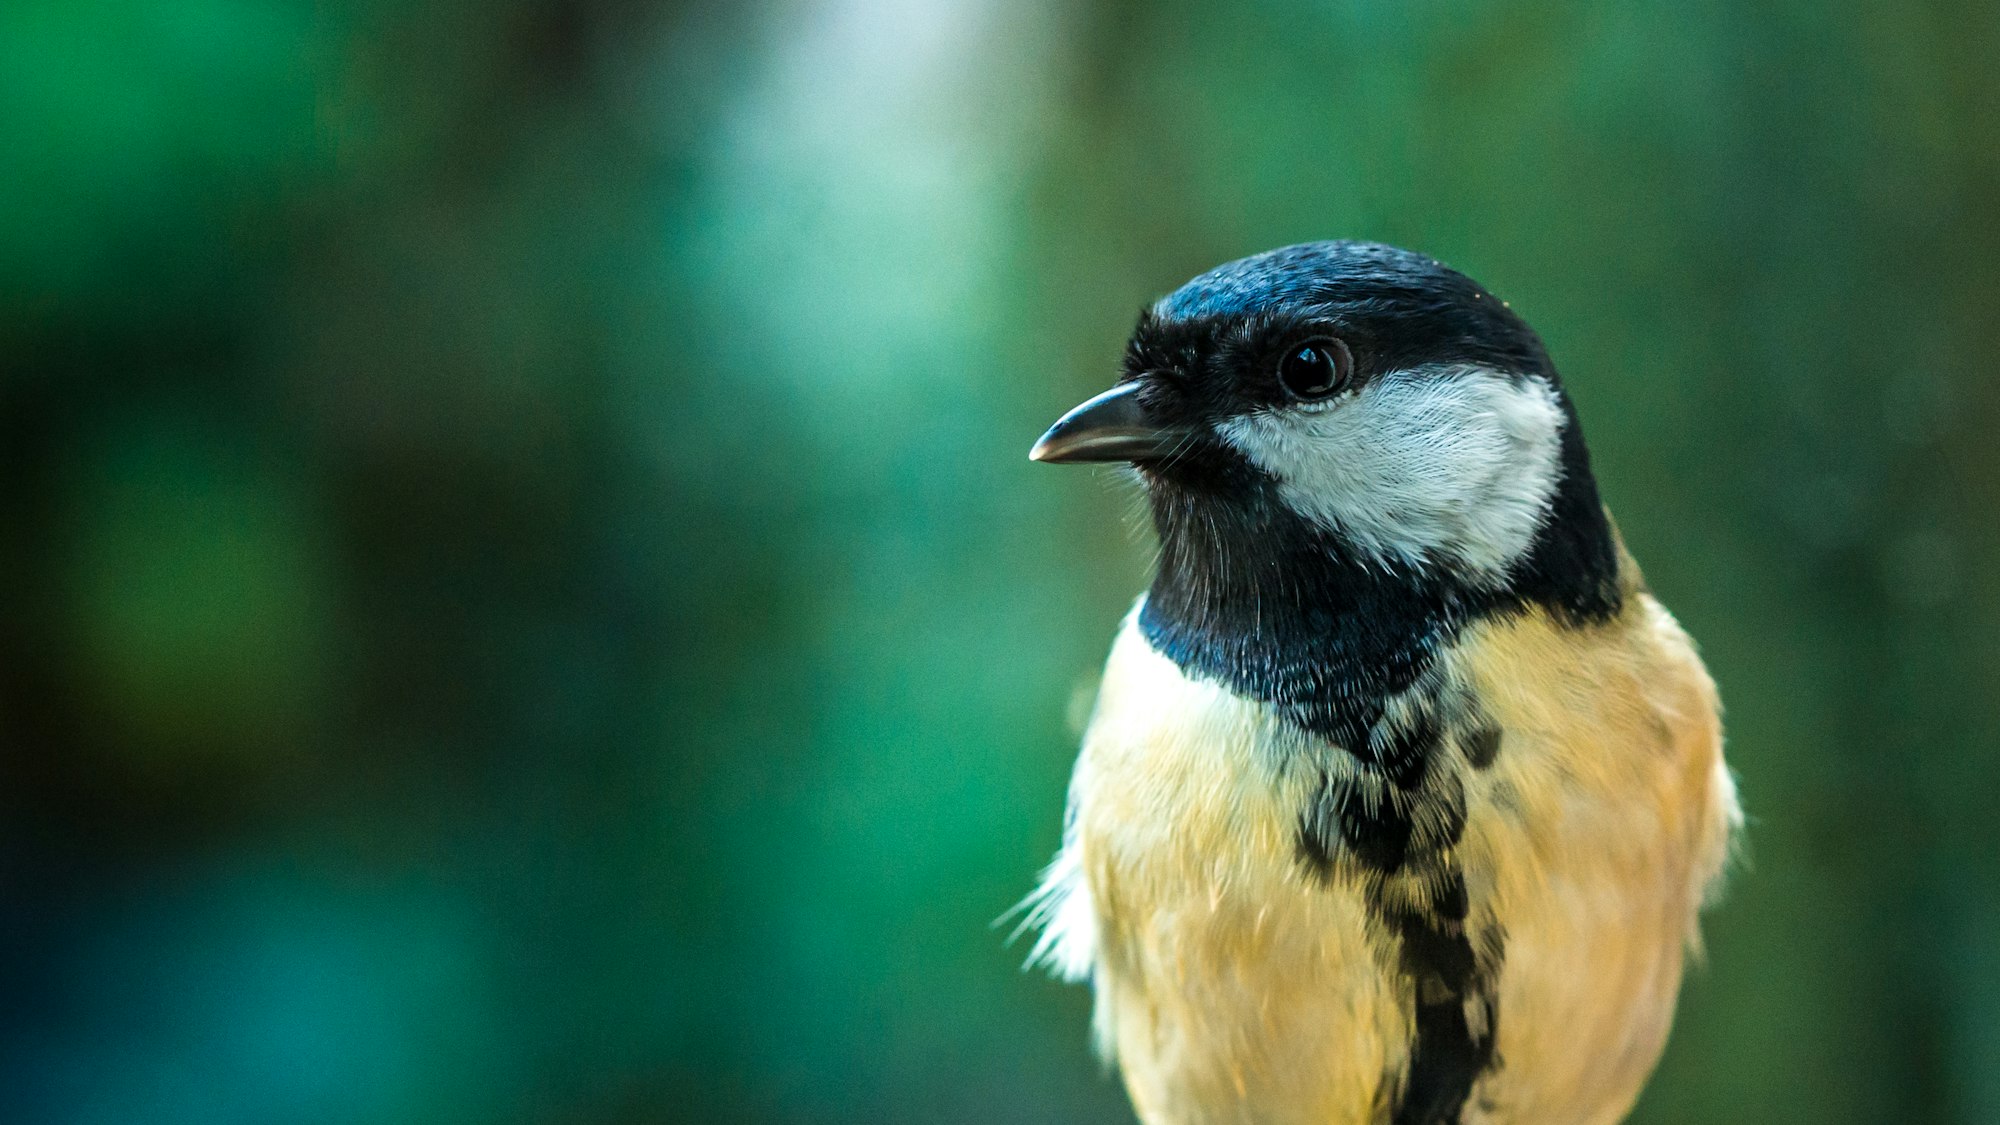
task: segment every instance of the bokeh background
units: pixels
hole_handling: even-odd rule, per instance
[[[2000,8],[1980,0],[1688,4],[810,0],[645,4],[629,0],[12,0],[0,8],[0,1119],[31,1124],[1128,1122],[1130,1111],[1086,1051],[1086,994],[1027,974],[994,926],[1054,849],[1076,722],[1114,623],[1145,579],[1150,545],[1115,474],[1031,467],[1025,448],[1056,413],[1108,383],[1137,308],[1214,262],[1295,240],[1362,235],[1422,248],[1479,277],[1541,328],[1580,403],[1606,494],[1655,587],[1701,640],[1729,704],[1730,750],[1754,819],[1749,853],[1637,1122],[2000,1122],[2000,439]]]

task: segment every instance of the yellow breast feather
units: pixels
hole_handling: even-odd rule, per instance
[[[1133,616],[1116,641],[1074,780],[1065,849],[1042,892],[1042,955],[1095,982],[1099,1046],[1118,1061],[1141,1117],[1149,1125],[1219,1122],[1380,1123],[1399,1096],[1417,1008],[1378,902],[1397,881],[1342,862],[1318,871],[1301,850],[1301,818],[1351,756],[1324,747],[1266,706],[1186,673],[1148,645]],[[1478,1035],[1497,1012],[1496,1059],[1462,1110],[1464,1122],[1613,1122],[1625,1113],[1662,1047],[1697,906],[1722,865],[1739,813],[1721,754],[1713,688],[1680,628],[1650,597],[1638,593],[1612,622],[1573,628],[1536,609],[1473,625],[1435,666],[1459,717],[1439,753],[1439,783],[1462,787],[1464,826],[1449,857],[1471,905],[1465,931],[1494,934],[1492,997],[1466,1013]]]

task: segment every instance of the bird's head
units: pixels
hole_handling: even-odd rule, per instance
[[[1036,444],[1030,456],[1048,462],[1131,462],[1148,488],[1167,558],[1200,568],[1282,567],[1285,555],[1332,553],[1352,569],[1475,591],[1571,579],[1602,586],[1614,552],[1571,407],[1539,338],[1508,307],[1470,279],[1424,256],[1369,242],[1318,242],[1282,248],[1221,266],[1192,280],[1142,313],[1116,386],[1064,415]]]

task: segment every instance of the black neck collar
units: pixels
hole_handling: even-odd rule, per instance
[[[1611,617],[1620,609],[1616,548],[1572,417],[1564,436],[1563,475],[1547,521],[1528,555],[1500,585],[1476,584],[1442,566],[1416,571],[1364,559],[1336,536],[1295,513],[1278,498],[1275,481],[1235,458],[1151,480],[1152,510],[1161,545],[1159,568],[1139,619],[1148,642],[1190,674],[1219,682],[1237,694],[1273,704],[1286,718],[1354,753],[1364,747],[1388,700],[1414,685],[1442,650],[1469,622],[1538,605],[1565,623],[1582,624]]]

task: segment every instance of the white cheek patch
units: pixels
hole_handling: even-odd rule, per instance
[[[1561,432],[1565,417],[1554,387],[1544,378],[1514,376],[1478,366],[1420,368],[1387,373],[1370,381],[1358,392],[1318,405],[1260,412],[1231,419],[1218,426],[1219,435],[1277,480],[1285,503],[1379,562],[1417,568],[1448,561],[1476,577],[1497,581],[1526,553],[1545,520],[1560,476]]]

